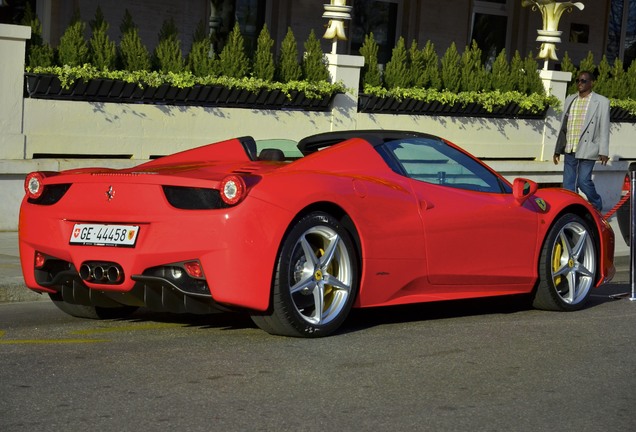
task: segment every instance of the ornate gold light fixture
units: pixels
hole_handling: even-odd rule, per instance
[[[555,0],[522,0],[522,7],[532,6],[532,10],[539,10],[543,18],[543,30],[537,30],[538,36],[536,40],[542,44],[537,58],[545,60],[543,68],[547,70],[548,60],[557,61],[556,48],[556,44],[561,42],[561,37],[562,31],[558,30],[559,21],[562,15],[566,11],[571,12],[573,8],[584,9],[584,4],[581,2],[558,2]]]
[[[351,19],[351,14],[352,6],[346,6],[346,0],[331,0],[331,4],[324,4],[325,11],[322,17],[330,20],[323,38],[333,40],[332,49],[332,54],[337,54],[337,40],[347,40],[344,26],[344,22]]]

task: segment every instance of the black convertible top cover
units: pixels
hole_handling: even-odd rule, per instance
[[[363,138],[375,147],[389,141],[415,137],[439,139],[438,137],[428,134],[410,131],[392,130],[384,130],[378,129],[376,130],[352,130],[328,132],[312,135],[301,139],[297,145],[298,150],[305,156],[317,151],[323,148],[331,146],[352,138]]]

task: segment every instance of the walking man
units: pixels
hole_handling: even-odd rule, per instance
[[[596,189],[592,179],[592,173],[596,160],[600,161],[602,165],[606,165],[609,159],[609,142],[610,108],[608,99],[592,91],[595,79],[593,74],[587,71],[583,71],[578,74],[576,81],[578,92],[567,97],[564,106],[564,112],[553,158],[554,164],[559,164],[560,155],[564,154],[563,188],[576,192],[580,189],[586,196],[588,200],[598,211],[602,211],[602,200]]]

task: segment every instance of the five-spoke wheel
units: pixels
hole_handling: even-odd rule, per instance
[[[596,240],[592,231],[584,220],[575,214],[566,214],[557,220],[548,235],[542,250],[540,265],[540,279],[533,303],[536,308],[550,310],[576,310],[582,308],[589,296],[591,288],[594,286],[598,268]]]
[[[259,327],[273,334],[309,337],[324,336],[333,332],[342,324],[352,306],[358,286],[357,254],[348,232],[334,217],[322,212],[314,212],[300,219],[292,228],[285,238],[278,259],[272,293],[272,306],[269,313],[252,315],[252,319]]]

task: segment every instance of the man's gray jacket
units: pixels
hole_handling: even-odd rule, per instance
[[[584,159],[597,160],[599,155],[609,156],[609,139],[610,113],[609,100],[605,97],[593,92],[588,96],[591,98],[588,107],[579,142],[576,147],[575,157],[579,159]],[[566,146],[567,122],[571,105],[578,95],[572,94],[566,98],[564,106],[564,112],[554,154],[563,154]]]

